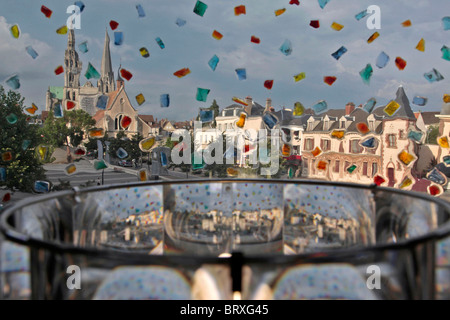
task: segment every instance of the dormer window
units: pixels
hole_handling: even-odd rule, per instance
[[[329,129],[329,122],[330,121],[326,120],[324,122],[324,129],[323,127],[324,131],[328,131]]]
[[[345,120],[341,120],[343,121],[340,121],[340,128],[342,128],[340,129],[345,128]]]

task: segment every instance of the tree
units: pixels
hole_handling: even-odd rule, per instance
[[[23,111],[24,107],[23,104],[24,100],[19,93],[10,90],[7,94],[1,85],[0,88],[0,154],[4,155],[10,152],[12,156],[12,160],[8,161],[2,157],[0,159],[0,167],[5,168],[6,174],[5,182],[0,180],[0,186],[4,186],[12,190],[16,189],[27,192],[31,191],[35,181],[40,180],[45,178],[44,169],[35,155],[35,148],[39,145],[41,141],[37,126],[28,123],[28,117]]]
[[[117,150],[122,147],[128,154],[128,159],[138,159],[141,157],[142,153],[139,147],[139,142],[144,138],[138,133],[132,136],[132,139],[129,139],[124,131],[120,131],[115,138],[109,138],[108,141],[110,142],[109,151],[110,156],[117,157]]]
[[[61,147],[70,144],[75,147],[81,144],[84,138],[84,135],[89,129],[93,128],[96,122],[88,113],[83,110],[76,110],[72,111],[66,111],[63,118],[54,118],[53,112],[49,112],[49,115],[40,131],[43,136],[44,143],[48,144],[55,147]]]
[[[437,145],[437,138],[439,135],[439,126],[430,126],[427,132],[427,138],[426,143],[429,144]]]

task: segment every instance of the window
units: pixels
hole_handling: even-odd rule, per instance
[[[305,139],[305,149],[306,151],[310,151],[314,149],[314,139],[312,138],[309,138]]]
[[[335,161],[334,171],[335,173],[339,173],[340,171],[340,161],[338,160]]]
[[[346,171],[349,166],[350,166],[350,162],[346,161],[345,160],[345,164],[344,168]]]
[[[355,139],[350,141],[350,152],[353,153],[362,153],[363,149],[359,144],[359,140]]]
[[[329,151],[331,148],[331,141],[328,139],[322,139],[321,142],[321,149],[324,151]]]
[[[363,175],[368,176],[368,162],[364,162],[363,165]]]
[[[406,138],[405,131],[403,130],[399,130],[399,139],[405,140]]]
[[[344,143],[342,140],[339,147],[339,152],[342,153],[344,153]]]
[[[340,128],[345,128],[345,120],[344,120],[340,122]]]
[[[377,173],[378,169],[378,165],[375,161],[373,164],[372,162],[372,177],[374,177]]]
[[[396,148],[396,135],[394,134],[390,134],[388,135],[387,136],[387,147],[392,148]]]

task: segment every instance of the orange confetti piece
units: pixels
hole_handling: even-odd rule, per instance
[[[33,102],[31,107],[25,109],[28,113],[32,114],[36,114],[35,113],[38,109],[38,108]]]
[[[422,38],[419,42],[416,47],[417,50],[423,52],[425,51],[425,40]]]
[[[335,138],[340,140],[340,139],[344,138],[345,134],[345,130],[333,130],[331,133],[331,137]]]
[[[239,5],[241,6],[237,6],[234,8],[234,12],[236,16],[243,14],[245,15],[246,13],[246,9],[245,5]]]
[[[311,152],[314,157],[316,157],[322,153],[322,150],[318,147],[317,147]]]
[[[369,42],[369,44],[373,42],[374,40],[378,38],[380,34],[377,32],[376,32],[372,34],[367,41],[368,44]]]
[[[450,95],[448,94],[444,94],[443,99],[444,102],[446,103],[450,103]]]
[[[284,8],[276,10],[275,11],[275,16],[279,16],[285,12],[287,10]]]
[[[238,97],[234,97],[233,96],[232,101],[236,102],[245,106],[248,106],[248,103],[247,103],[241,99],[237,98]]]
[[[405,27],[410,27],[412,24],[410,20],[405,20],[407,21],[402,22],[402,26]]]
[[[321,171],[325,171],[327,167],[327,165],[328,163],[324,161],[319,161],[317,165],[317,169]]]
[[[216,30],[214,30],[212,34],[213,37],[217,40],[221,40],[223,37],[223,35],[219,32]]]
[[[178,77],[179,78],[181,78],[191,73],[190,69],[188,68],[185,68],[181,69],[175,72],[174,75]]]
[[[396,57],[395,62],[395,63],[397,67],[400,71],[404,70],[407,64],[407,62],[405,60],[400,57]]]
[[[408,153],[408,152],[404,150],[398,154],[398,157],[401,162],[407,166],[413,162],[416,158],[416,157]]]

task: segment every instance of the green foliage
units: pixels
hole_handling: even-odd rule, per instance
[[[439,135],[439,126],[430,126],[427,137],[426,143],[429,144],[437,145],[437,138]]]
[[[139,147],[139,142],[144,138],[139,133],[134,135],[131,139],[127,138],[125,133],[122,131],[120,131],[115,138],[109,138],[108,140],[110,143],[109,149],[109,153],[111,157],[117,157],[116,153],[119,148],[123,148],[128,154],[127,159],[138,159],[141,157],[142,153]]]
[[[35,149],[41,142],[40,136],[36,125],[30,125],[27,120],[28,116],[23,111],[24,107],[23,104],[24,100],[19,93],[10,90],[6,93],[3,87],[0,86],[0,154],[10,151],[13,157],[12,161],[4,161],[0,157],[0,167],[6,167],[6,181],[0,181],[0,186],[4,186],[12,190],[17,189],[21,191],[31,191],[35,180],[45,179],[43,167],[35,156]],[[5,118],[12,113],[19,119],[14,124],[10,124]],[[23,150],[22,145],[25,140],[29,140],[30,144],[26,150]]]
[[[81,144],[85,133],[90,129],[94,127],[96,122],[88,113],[82,110],[76,110],[72,111],[66,111],[63,118],[55,118],[52,111],[50,112],[41,130],[43,137],[44,143],[56,147],[61,147],[70,144],[75,147]]]

